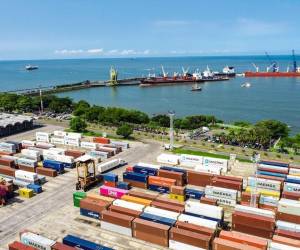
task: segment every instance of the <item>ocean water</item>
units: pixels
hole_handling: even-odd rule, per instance
[[[68,96],[76,100],[84,99],[92,104],[107,106],[115,106],[139,109],[151,115],[166,113],[173,109],[178,117],[196,114],[211,114],[227,122],[242,120],[253,122],[264,119],[276,119],[285,122],[290,126],[293,133],[300,132],[300,78],[249,78],[237,77],[229,81],[203,83],[201,92],[190,92],[191,85],[162,86],[154,87],[125,86],[113,88],[104,87],[61,93],[57,95],[62,96]],[[237,57],[190,57],[154,58],[103,59],[50,60],[32,61],[0,61],[0,90],[3,91],[42,86],[50,86],[59,84],[79,82],[85,80],[106,80],[109,76],[109,70],[112,65],[119,71],[119,78],[124,78],[140,76],[146,76],[150,70],[161,74],[160,66],[164,65],[165,70],[171,74],[175,71],[182,73],[181,67],[189,67],[191,72],[197,69],[204,70],[208,65],[212,70],[221,71],[225,65],[235,66],[237,72],[242,72],[246,70],[254,70],[253,63],[259,66],[264,71],[269,63],[265,56],[241,56]],[[290,56],[278,56],[271,58],[277,61],[284,72],[288,65],[292,65]],[[39,65],[39,70],[29,72],[23,69],[26,64]],[[241,84],[248,82],[252,84],[251,88],[241,88]]]

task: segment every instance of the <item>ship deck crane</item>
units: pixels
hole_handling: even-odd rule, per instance
[[[266,55],[270,63],[270,66],[267,68],[270,69],[271,67],[272,71],[273,72],[277,72],[278,70],[278,66],[276,61],[272,61],[271,58],[267,52],[265,52]]]

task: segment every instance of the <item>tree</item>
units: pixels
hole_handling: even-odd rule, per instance
[[[123,136],[125,138],[129,138],[130,136],[133,132],[133,128],[132,126],[127,124],[125,124],[121,125],[119,128],[118,126],[117,132],[116,130],[117,135]]]
[[[289,133],[289,129],[287,125],[287,124],[281,122],[276,120],[265,120],[258,122],[255,126],[257,127],[269,129],[271,136],[272,139],[279,139],[280,137],[283,138],[287,137]]]
[[[86,130],[87,125],[85,121],[79,117],[75,117],[71,119],[70,124],[70,128],[74,131],[78,132],[82,132]]]
[[[17,100],[17,108],[21,111],[25,112],[29,112],[33,110],[34,104],[32,98],[29,97],[24,95],[25,96],[19,96],[19,98]]]

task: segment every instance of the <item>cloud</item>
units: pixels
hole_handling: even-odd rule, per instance
[[[60,50],[55,50],[55,54],[69,55],[73,55],[80,54],[84,53],[84,50],[80,49],[75,50],[73,49],[71,50],[64,49]]]
[[[89,49],[88,48],[87,53],[94,54],[102,54],[104,50],[101,48],[97,49]]]

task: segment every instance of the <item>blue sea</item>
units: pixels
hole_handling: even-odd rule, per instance
[[[264,119],[276,119],[285,122],[290,126],[293,133],[300,133],[300,78],[249,78],[237,77],[229,81],[203,83],[201,92],[190,92],[191,85],[164,86],[156,87],[123,86],[115,88],[103,87],[57,94],[61,96],[68,96],[76,100],[84,99],[92,104],[107,106],[115,106],[138,109],[146,112],[150,115],[166,113],[173,109],[178,117],[196,114],[211,114],[227,122],[243,120],[254,122]],[[109,76],[109,70],[112,65],[119,71],[119,78],[125,78],[145,76],[150,72],[161,73],[161,64],[171,75],[174,71],[181,73],[182,67],[189,68],[192,73],[197,69],[203,71],[208,66],[215,71],[221,71],[225,65],[234,66],[237,72],[243,72],[247,70],[254,70],[252,63],[256,64],[263,72],[270,63],[265,56],[231,56],[216,57],[180,57],[158,58],[86,59],[48,60],[22,61],[0,61],[0,90],[4,91],[42,86],[50,86],[59,84],[72,83],[88,80],[107,80]],[[272,58],[278,62],[281,71],[285,71],[288,66],[292,66],[292,56],[277,56]],[[24,68],[26,64],[39,65],[39,70],[27,72]],[[241,84],[251,82],[251,88],[242,88]]]

